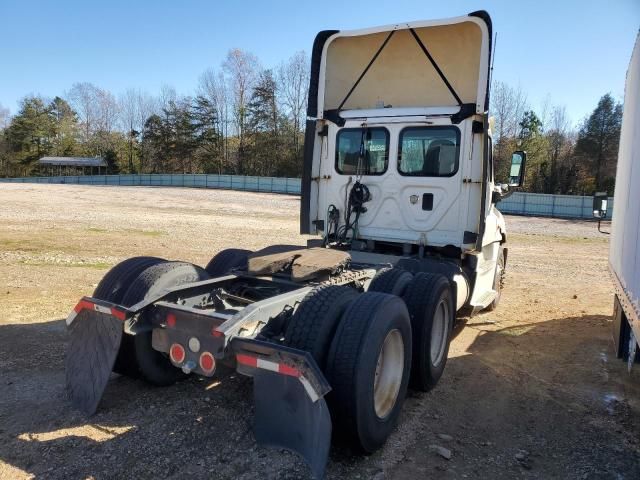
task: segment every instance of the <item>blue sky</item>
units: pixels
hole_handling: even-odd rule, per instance
[[[456,16],[480,9],[489,10],[498,35],[494,78],[522,88],[527,93],[530,104],[536,109],[549,94],[552,103],[565,105],[573,123],[577,123],[592,110],[601,95],[610,91],[616,98],[623,99],[625,74],[640,22],[640,0],[590,1],[586,0],[524,1],[461,0],[319,1],[132,1],[112,0],[101,2],[61,0],[54,1],[0,0],[0,103],[16,114],[19,99],[34,92],[49,97],[64,93],[77,81],[91,82],[116,94],[130,87],[142,88],[155,95],[163,84],[171,85],[181,94],[193,94],[201,71],[211,67],[218,68],[229,48],[238,47],[255,53],[265,66],[274,66],[298,50],[309,50],[316,32],[326,28],[351,29],[411,20]]]

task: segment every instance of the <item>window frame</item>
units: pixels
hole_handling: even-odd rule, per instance
[[[389,170],[390,150],[390,133],[389,129],[383,126],[377,126],[373,127],[364,127],[370,130],[380,130],[384,131],[386,143],[385,142],[386,147],[385,151],[386,159],[384,167],[384,170],[376,173],[363,174],[363,176],[380,176],[385,174]],[[344,173],[338,168],[339,164],[339,137],[342,132],[355,131],[362,132],[363,127],[348,127],[344,128],[340,128],[336,134],[335,139],[335,154],[334,169],[337,174],[348,176],[356,175],[356,173]]]
[[[416,125],[412,126],[407,126],[401,129],[398,134],[397,161],[397,172],[402,176],[410,177],[433,178],[450,178],[454,176],[458,173],[460,166],[461,144],[461,131],[457,126],[451,125],[433,125],[429,126]],[[408,173],[401,170],[402,149],[403,141],[403,136],[406,130],[451,130],[455,131],[456,139],[456,148],[455,169],[450,174],[436,175],[425,175],[421,173]]]

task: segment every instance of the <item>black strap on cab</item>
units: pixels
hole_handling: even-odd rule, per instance
[[[413,28],[408,29],[423,52],[428,59],[455,100],[460,108],[459,112],[450,116],[452,123],[458,123],[472,115],[475,114],[475,103],[463,103],[461,99],[438,65],[426,47]]]
[[[387,44],[395,32],[395,30],[392,30],[383,42],[372,58],[359,77],[336,109],[326,110],[324,116],[326,119],[331,121],[342,127],[346,121],[339,115],[340,111],[355,89],[361,81]]]
[[[378,57],[381,52],[385,47],[395,32],[393,29],[386,38],[373,57],[352,87],[347,94],[338,107],[337,110],[340,111],[346,102],[367,72]]]

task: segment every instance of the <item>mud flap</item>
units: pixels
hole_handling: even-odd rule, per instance
[[[329,410],[323,397],[313,402],[298,378],[279,374],[268,370],[257,370],[254,374],[255,428],[255,437],[259,444],[287,449],[300,454],[309,465],[314,478],[319,479],[323,478],[329,452],[331,436],[331,420]]]
[[[68,324],[68,328],[71,336],[66,357],[66,382],[67,390],[73,406],[87,415],[91,415],[95,412],[100,401],[112,370],[118,351],[123,333],[123,322],[112,315],[86,308],[78,312]]]

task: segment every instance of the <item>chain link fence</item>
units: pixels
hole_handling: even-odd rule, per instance
[[[0,178],[0,183],[31,183],[126,186],[156,186],[224,189],[259,192],[291,194],[297,195],[301,194],[301,179],[293,178],[203,174],[142,174],[138,175],[67,176],[12,178]],[[498,204],[499,210],[507,214],[554,217],[559,218],[592,218],[593,196],[556,195],[516,192]],[[613,210],[613,196],[608,199],[608,213],[609,219]]]

